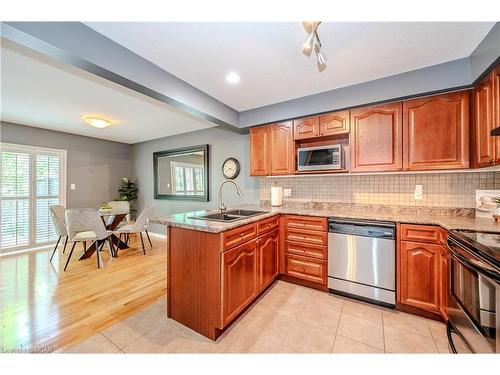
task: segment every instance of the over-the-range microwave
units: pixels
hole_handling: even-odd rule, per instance
[[[343,169],[344,165],[343,149],[342,145],[330,145],[310,147],[300,148],[297,151],[297,170],[299,171],[330,170]]]

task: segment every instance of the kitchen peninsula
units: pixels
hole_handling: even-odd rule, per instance
[[[198,211],[149,220],[167,226],[168,250],[168,316],[201,334],[214,340],[278,278],[327,292],[327,217],[389,221],[397,223],[399,236],[397,250],[397,309],[437,319],[445,316],[446,272],[440,272],[440,261],[445,262],[447,252],[443,244],[450,229],[483,230],[500,233],[500,225],[488,218],[474,218],[470,212],[420,208],[372,207],[360,205],[324,204],[308,204],[301,206],[269,207],[244,207],[262,212],[250,217],[230,222],[222,222],[198,219],[210,212]],[[405,249],[400,239],[411,240],[413,244],[418,244],[418,253],[408,249],[410,268],[400,266],[401,252]],[[421,285],[410,285],[409,280],[415,280],[416,274]],[[429,303],[423,303],[421,295],[428,296]],[[432,253],[437,244],[442,253]],[[405,290],[407,294],[401,295],[400,290]]]

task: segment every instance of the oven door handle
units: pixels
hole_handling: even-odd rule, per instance
[[[500,275],[494,271],[481,266],[475,262],[472,262],[464,256],[453,250],[453,246],[448,245],[452,257],[453,257],[458,261],[466,265],[470,268],[477,272],[490,278],[500,283]],[[448,241],[453,243],[453,245],[460,246],[453,241],[453,242],[449,239]]]

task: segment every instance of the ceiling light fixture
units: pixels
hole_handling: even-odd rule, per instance
[[[240,77],[237,73],[233,72],[230,72],[230,73],[226,75],[226,81],[229,83],[234,84],[239,82],[240,81]]]
[[[317,62],[318,70],[321,72],[325,70],[327,66],[326,63],[326,57],[320,50],[322,45],[318,34],[318,28],[322,21],[303,21],[303,27],[309,34],[306,40],[303,45],[303,53],[308,56],[311,56],[313,49],[316,53]]]
[[[83,118],[86,123],[96,128],[104,128],[108,127],[111,123],[111,122],[105,119],[100,118],[92,116],[86,116]]]

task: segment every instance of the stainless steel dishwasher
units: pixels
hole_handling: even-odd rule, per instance
[[[394,308],[395,302],[395,224],[391,222],[384,222],[357,220],[329,218],[328,247],[328,287],[331,292]]]

